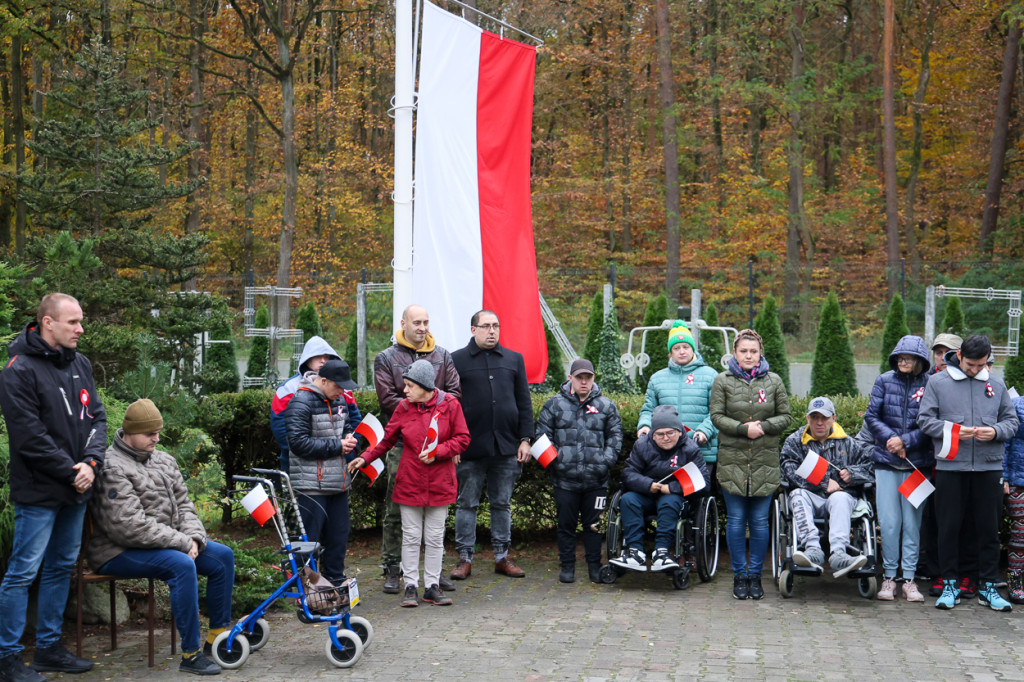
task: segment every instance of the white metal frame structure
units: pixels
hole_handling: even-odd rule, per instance
[[[266,337],[270,339],[270,356],[273,360],[268,368],[268,374],[264,377],[243,377],[242,386],[261,386],[276,383],[278,378],[276,363],[277,340],[289,338],[294,340],[293,356],[296,360],[300,357],[303,344],[303,331],[299,329],[284,329],[276,326],[277,314],[277,299],[281,297],[299,298],[303,295],[301,287],[286,287],[266,286],[262,287],[246,286],[244,290],[243,327],[245,337]],[[271,316],[271,326],[267,328],[255,328],[255,296],[267,296],[273,299],[269,308]]]
[[[1020,289],[1009,289],[948,287],[943,285],[929,285],[926,289],[925,314],[925,343],[930,347],[935,336],[935,318],[936,297],[951,297],[984,299],[989,301],[1000,300],[1007,300],[1008,332],[1006,345],[992,345],[992,351],[994,355],[1009,357],[1018,355],[1020,343],[1020,323],[1022,312],[1021,302],[1022,296]]]

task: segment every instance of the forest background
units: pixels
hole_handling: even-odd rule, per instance
[[[1024,278],[1024,175],[1021,132],[1020,3],[923,0],[650,0],[478,0],[479,8],[539,37],[532,160],[533,208],[540,288],[578,349],[582,346],[590,300],[613,270],[620,324],[626,330],[641,323],[646,304],[659,291],[684,304],[697,286],[725,324],[747,327],[749,290],[757,304],[775,294],[792,353],[812,348],[820,305],[829,291],[837,292],[856,342],[874,359],[890,295],[903,289],[912,331],[921,334],[925,285],[1019,287]],[[115,355],[135,343],[117,324],[186,303],[166,291],[197,289],[215,296],[193,307],[196,328],[230,323],[238,339],[244,284],[297,286],[319,307],[328,339],[340,347],[351,330],[357,281],[391,281],[393,133],[388,111],[393,88],[394,5],[366,0],[249,0],[228,4],[203,0],[3,1],[0,5],[0,94],[3,108],[0,245],[9,254],[2,279],[12,329],[18,329],[44,289],[59,286],[84,299],[87,321],[109,330],[83,336],[84,352]],[[1005,308],[964,300],[968,326],[1005,336]],[[390,333],[390,298],[379,294],[370,300],[371,339],[380,348]],[[31,294],[10,283],[35,278]]]

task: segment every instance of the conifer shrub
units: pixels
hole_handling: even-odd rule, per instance
[[[754,322],[754,329],[762,338],[764,349],[764,355],[769,364],[770,370],[777,374],[783,381],[788,392],[790,388],[789,362],[786,353],[785,343],[779,319],[777,301],[773,296],[767,296]]]
[[[884,330],[881,351],[880,374],[890,370],[889,357],[901,337],[911,334],[906,318],[906,314],[904,302],[900,294],[895,294],[889,308]]]
[[[822,307],[811,377],[811,396],[827,395],[832,396],[844,395],[853,396],[858,395],[854,362],[847,325],[835,293],[831,291]]]
[[[587,332],[582,357],[591,361],[596,367],[600,359],[601,351],[601,335],[604,322],[603,303],[603,294],[600,290],[594,294],[587,324]]]

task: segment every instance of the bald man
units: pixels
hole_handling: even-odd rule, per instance
[[[394,344],[377,355],[374,362],[374,383],[379,402],[382,421],[386,422],[404,397],[404,371],[418,360],[428,360],[436,369],[435,386],[461,399],[460,380],[450,353],[436,343],[429,329],[429,313],[421,306],[413,304],[405,308],[401,320],[401,328],[396,331]],[[400,563],[402,542],[401,513],[398,505],[392,501],[395,477],[402,450],[402,443],[400,440],[387,456],[388,483],[385,514],[383,522],[382,565],[385,580],[383,590],[387,594],[398,594],[402,588]],[[440,585],[447,592],[455,589],[442,570]]]

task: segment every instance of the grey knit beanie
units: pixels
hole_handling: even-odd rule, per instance
[[[683,431],[683,425],[674,406],[668,405],[661,405],[653,409],[651,420],[651,428],[652,432],[661,429],[674,429],[679,431]]]
[[[434,366],[427,360],[422,359],[416,361],[405,370],[403,377],[417,384],[426,390],[431,391],[435,389],[435,385],[434,380],[436,373]]]

